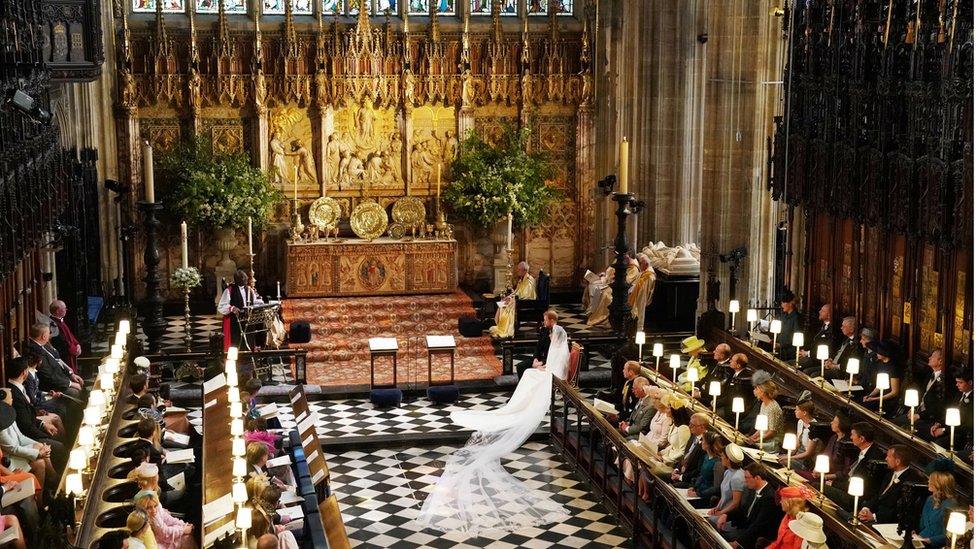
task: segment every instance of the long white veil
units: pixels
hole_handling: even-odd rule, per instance
[[[475,431],[465,446],[447,458],[443,474],[424,503],[417,521],[422,526],[445,532],[456,531],[474,537],[487,530],[509,531],[565,520],[569,515],[565,508],[551,499],[551,495],[530,488],[507,472],[501,464],[501,459],[521,446],[540,424],[550,406],[553,375],[565,380],[567,374],[569,353],[565,329],[554,325],[545,370],[529,369],[524,373],[508,403],[499,409],[482,411],[455,411],[451,416],[453,423]]]

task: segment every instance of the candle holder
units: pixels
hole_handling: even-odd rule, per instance
[[[191,351],[192,345],[191,320],[190,313],[190,288],[183,288],[184,298],[184,343],[187,352]]]
[[[634,194],[623,192],[613,192],[612,200],[616,202],[617,231],[614,243],[615,260],[613,264],[614,270],[614,278],[611,282],[612,299],[609,308],[609,320],[614,331],[618,333],[626,332],[627,320],[630,316],[630,308],[628,302],[628,284],[626,280],[626,273],[628,265],[626,255],[629,250],[626,235],[627,221],[632,212],[631,204],[634,199]]]
[[[256,280],[254,268],[254,259],[257,254],[251,253],[247,255],[249,255],[249,261],[250,265],[249,270],[249,279],[251,287],[256,290]]]
[[[141,201],[137,204],[144,216],[145,244],[144,259],[146,274],[144,279],[146,286],[146,297],[143,303],[143,313],[145,317],[143,329],[148,341],[148,349],[150,353],[159,353],[162,337],[166,330],[167,324],[163,314],[163,301],[160,291],[160,277],[159,273],[160,255],[157,245],[157,231],[160,223],[156,214],[163,209],[163,204],[159,202],[149,202]]]
[[[293,201],[294,205],[294,211],[292,219],[291,231],[291,235],[293,242],[299,242],[302,238],[305,228],[302,221],[297,199]]]

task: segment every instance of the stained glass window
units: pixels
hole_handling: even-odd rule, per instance
[[[285,14],[286,0],[263,0],[263,13],[271,15],[280,15]],[[313,8],[312,0],[290,0],[292,3],[292,13],[297,14],[313,14]]]
[[[471,14],[476,15],[490,15],[491,13],[492,0],[470,0]],[[518,0],[502,0],[501,7],[501,16],[518,16]],[[541,0],[540,1],[545,2],[548,0]]]
[[[397,0],[376,0],[376,5],[375,14],[380,15],[384,15],[387,9],[393,15],[397,14]]]
[[[133,12],[154,13],[156,9],[156,0],[132,0]],[[184,0],[162,0],[162,11],[169,13],[180,13],[185,11],[185,5]]]
[[[527,11],[529,15],[544,15],[548,14],[549,0],[527,0]],[[572,15],[573,9],[573,0],[555,0],[556,12],[559,15]]]
[[[429,5],[428,0],[408,0],[409,12],[412,15],[424,15],[429,14]]]
[[[196,11],[199,13],[219,13],[219,0],[196,0]],[[233,14],[237,13],[242,14],[247,12],[246,0],[224,0],[224,8],[226,13]]]
[[[342,0],[323,0],[323,13],[327,15],[331,15],[337,13],[342,13]]]

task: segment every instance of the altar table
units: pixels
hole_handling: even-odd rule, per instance
[[[306,297],[362,296],[450,293],[457,289],[457,242],[453,240],[396,240],[384,237],[369,241],[358,239],[347,239],[341,242],[288,243],[286,289],[289,298]]]

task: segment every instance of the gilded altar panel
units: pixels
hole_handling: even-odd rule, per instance
[[[242,152],[247,150],[247,144],[244,120],[239,118],[203,118],[200,125],[200,133],[209,139],[215,153],[221,154]]]
[[[486,142],[490,144],[496,144],[498,139],[504,134],[506,127],[518,127],[518,113],[516,107],[511,107],[499,105],[487,105],[475,109],[474,122],[474,131]]]
[[[459,144],[455,108],[429,105],[413,109],[411,117],[412,124],[411,149],[409,157],[412,176],[411,188],[416,192],[434,193],[436,184],[436,167],[441,166],[442,184],[450,179],[450,168],[457,153]]]
[[[269,173],[272,180],[285,194],[288,198],[316,198],[320,196],[319,180],[314,155],[313,131],[307,109],[293,106],[271,109],[269,119],[269,142],[268,149]]]
[[[922,284],[920,288],[920,305],[917,312],[920,331],[919,350],[924,353],[930,352],[937,347],[941,347],[942,339],[942,334],[937,332],[939,275],[934,266],[935,260],[935,250],[933,246],[927,244],[923,250],[922,271]]]
[[[966,300],[967,296],[966,275],[966,263],[962,263],[963,267],[957,270],[956,274],[956,293],[954,297],[953,310],[952,316],[954,325],[953,336],[953,353],[955,357],[968,356],[969,352],[969,345],[971,334],[970,329],[970,325],[966,323]]]
[[[333,131],[326,137],[326,169],[329,176],[326,187],[327,191],[393,190],[402,189],[402,138],[400,134],[395,110],[391,108],[374,108],[371,104],[346,106],[335,110]]]
[[[175,118],[145,118],[140,120],[140,140],[148,140],[153,147],[157,154],[166,153],[172,151],[180,141],[181,137],[181,128],[179,120]]]

